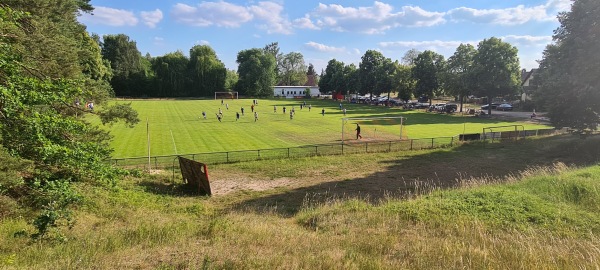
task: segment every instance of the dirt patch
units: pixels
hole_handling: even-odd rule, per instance
[[[283,187],[288,188],[292,188],[297,186],[298,180],[296,179],[285,178],[271,179],[254,179],[246,177],[230,177],[226,178],[219,178],[211,180],[211,189],[214,196],[219,196],[226,195],[233,192],[246,191],[263,191]]]

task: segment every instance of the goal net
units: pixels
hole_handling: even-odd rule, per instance
[[[215,92],[215,100],[220,99],[238,99],[238,92]]]
[[[482,139],[486,141],[496,142],[500,141],[513,140],[515,141],[525,136],[524,127],[523,125],[508,125],[506,126],[499,126],[487,127],[483,128]]]
[[[391,141],[408,139],[406,128],[404,126],[406,118],[398,116],[399,117],[378,117],[356,118],[342,118],[342,142],[346,143],[356,141]],[[360,136],[357,136],[358,129],[360,129]]]

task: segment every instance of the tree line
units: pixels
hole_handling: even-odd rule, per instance
[[[316,76],[312,64],[306,67],[302,53],[293,52],[286,54],[281,53],[277,42],[271,43],[262,48],[255,48],[240,51],[237,56],[238,67],[237,71],[226,69],[225,65],[219,60],[215,51],[209,45],[195,45],[189,51],[189,57],[181,51],[169,53],[162,56],[153,57],[147,54],[143,57],[137,48],[136,42],[131,40],[126,34],[104,35],[101,39],[98,35],[93,35],[101,50],[103,59],[108,63],[113,75],[110,82],[116,96],[146,97],[202,97],[211,96],[216,92],[235,91],[248,96],[268,97],[273,95],[272,90],[272,85],[288,85],[292,86],[305,85],[309,76]]]
[[[387,58],[379,51],[369,50],[362,57],[358,67],[353,64],[346,65],[334,59],[330,60],[319,82],[320,90],[344,94],[355,94],[375,96],[396,93],[398,98],[406,101],[416,97],[424,97],[431,101],[431,97],[445,95],[455,96],[461,103],[467,95],[474,95],[487,97],[489,101],[496,97],[511,97],[519,92],[520,80],[520,68],[517,48],[497,38],[494,37],[481,41],[476,48],[469,44],[460,44],[454,54],[446,60],[444,56],[429,50],[421,52],[414,49],[408,51],[400,61]]]

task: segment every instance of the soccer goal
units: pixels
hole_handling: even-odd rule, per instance
[[[215,100],[220,99],[238,99],[238,92],[215,92]]]
[[[406,128],[404,126],[406,119],[405,117],[398,116],[396,117],[377,117],[355,118],[342,118],[342,132],[341,136],[342,143],[354,141],[390,141],[408,139]],[[360,136],[357,136],[358,128],[360,128]]]
[[[525,134],[523,125],[509,125],[505,126],[499,126],[485,127],[483,128],[482,139],[485,141],[497,142],[502,141],[516,141],[524,136]]]

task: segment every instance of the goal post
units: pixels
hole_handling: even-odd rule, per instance
[[[216,92],[214,93],[215,97],[215,100],[220,99],[238,99],[238,92],[234,91],[235,92]]]
[[[342,143],[359,140],[368,141],[391,141],[408,139],[407,132],[405,126],[406,118],[401,116],[389,116],[387,117],[375,117],[353,118],[342,118],[342,130],[341,139]],[[360,127],[360,137],[357,139],[357,128]]]
[[[484,127],[482,131],[482,135],[483,135],[482,139],[485,141],[490,140],[491,142],[505,140],[514,140],[516,141],[524,136],[525,132],[524,131],[524,125],[507,125],[505,126],[500,126]]]

